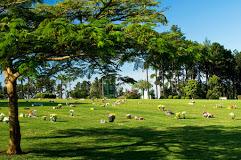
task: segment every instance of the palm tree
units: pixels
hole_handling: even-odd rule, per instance
[[[144,99],[144,91],[150,89],[152,86],[150,83],[144,80],[140,80],[132,86],[134,87],[132,88],[140,89],[142,92],[142,96]]]

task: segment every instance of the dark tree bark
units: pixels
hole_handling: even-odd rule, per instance
[[[12,155],[17,154],[21,154],[22,152],[20,145],[21,139],[20,127],[19,123],[18,114],[18,104],[17,87],[17,83],[18,73],[13,74],[11,68],[6,68],[6,70],[4,72],[6,86],[7,90],[7,94],[9,99],[9,137],[10,135],[8,150],[7,149],[7,154]]]

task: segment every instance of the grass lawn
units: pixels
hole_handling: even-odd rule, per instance
[[[63,109],[54,110],[53,107],[60,103],[65,104],[66,100],[60,100],[55,103],[49,103],[48,100],[34,100],[44,104],[44,106],[31,107],[32,102],[19,101],[19,113],[28,113],[23,107],[30,107],[30,109],[36,109],[38,114],[38,118],[20,118],[21,131],[22,137],[22,148],[25,154],[17,156],[8,156],[4,154],[8,143],[8,124],[0,122],[0,159],[45,159],[64,159],[109,160],[113,159],[126,160],[150,160],[197,159],[205,159],[209,160],[214,159],[241,159],[241,101],[231,100],[196,100],[194,105],[189,105],[189,100],[128,100],[123,104],[115,106],[101,107],[101,101],[96,101],[94,105],[90,100],[72,100],[71,103],[76,103],[76,108],[71,108],[64,105]],[[176,119],[175,116],[167,116],[156,107],[161,103],[168,109],[174,112],[178,112],[187,111],[186,119]],[[100,119],[107,119],[108,113],[115,113],[116,119],[114,123],[109,123],[101,124]],[[41,117],[50,114],[57,114],[58,119],[57,122],[44,121]],[[8,110],[6,101],[0,101],[0,113],[8,114]],[[208,119],[201,116],[204,110],[214,114],[215,118]],[[145,117],[143,121],[132,119],[127,119],[126,114]],[[227,109],[228,105],[237,104],[238,109]],[[230,112],[234,112],[236,116],[236,120],[232,120],[229,115]],[[69,114],[69,109],[74,109],[75,114],[72,118]],[[215,108],[216,104],[222,104],[224,108]],[[95,107],[95,110],[90,110],[91,107]],[[111,100],[111,103],[116,100]]]

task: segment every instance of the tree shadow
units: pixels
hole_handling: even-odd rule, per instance
[[[241,138],[241,130],[237,128],[225,128],[222,126],[208,126],[204,127],[187,126],[183,127],[170,128],[166,130],[156,130],[144,127],[138,128],[113,129],[109,128],[72,129],[62,130],[57,131],[54,135],[38,137],[29,137],[28,140],[39,140],[40,142],[39,146],[46,146],[44,147],[40,147],[32,146],[28,151],[38,156],[54,159],[59,157],[64,158],[107,160],[112,159],[119,160],[123,159],[138,160],[170,159],[194,159],[199,160],[208,159],[206,160],[215,159],[240,159],[241,145],[241,141],[238,140]]]

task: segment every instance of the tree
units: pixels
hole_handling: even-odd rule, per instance
[[[91,83],[90,90],[90,97],[93,98],[100,98],[102,95],[102,89],[101,80],[100,80],[97,78],[95,78],[94,82]]]
[[[201,85],[195,80],[188,80],[187,83],[184,88],[184,92],[186,96],[190,98],[194,98],[196,99],[201,97]]]
[[[86,81],[81,82],[83,83],[78,82],[75,87],[74,90],[73,89],[70,93],[70,96],[74,98],[87,98],[89,96],[90,88],[90,83]]]
[[[142,95],[144,99],[144,91],[151,88],[152,86],[150,83],[144,80],[141,80],[139,81],[133,85],[133,88],[139,89],[142,91]]]
[[[221,95],[222,94],[221,91],[222,87],[221,86],[221,81],[219,77],[215,75],[213,75],[213,76],[209,78],[208,85],[209,89],[207,93],[207,98],[210,99],[218,99]]]
[[[235,74],[235,82],[236,94],[241,95],[241,85],[240,87],[241,79],[241,52],[238,52],[236,49],[234,52],[235,63],[236,61],[235,69],[236,73]]]
[[[57,78],[60,82],[60,83],[57,87],[57,89],[59,93],[60,98],[62,99],[63,97],[63,91],[65,90],[67,94],[67,89],[68,77],[66,75],[62,74],[61,74],[57,76]]]
[[[45,93],[43,92],[49,93],[53,93],[54,91],[56,81],[53,79],[52,79],[48,76],[41,75],[37,77],[36,76],[35,86],[37,91],[41,93]]]
[[[142,24],[146,23],[153,24],[162,22],[164,18],[163,13],[158,11],[159,3],[155,0],[145,1],[141,3],[137,0],[101,1],[92,0],[88,1],[76,0],[67,0],[53,6],[43,5],[32,5],[38,0],[26,0],[22,1],[16,0],[4,0],[0,2],[0,24],[1,28],[0,37],[0,67],[4,74],[9,102],[9,112],[10,124],[9,122],[10,138],[7,154],[21,154],[22,152],[20,145],[21,139],[20,127],[18,117],[18,99],[16,87],[18,78],[22,75],[26,75],[37,72],[41,72],[41,66],[57,61],[64,67],[68,67],[72,66],[77,67],[81,70],[87,67],[95,69],[97,68],[102,70],[111,68],[115,63],[117,59],[127,52],[132,42],[125,39],[128,36],[126,28],[130,25],[137,23]],[[76,61],[80,62],[78,66],[71,64]],[[79,24],[71,23],[78,18]]]

